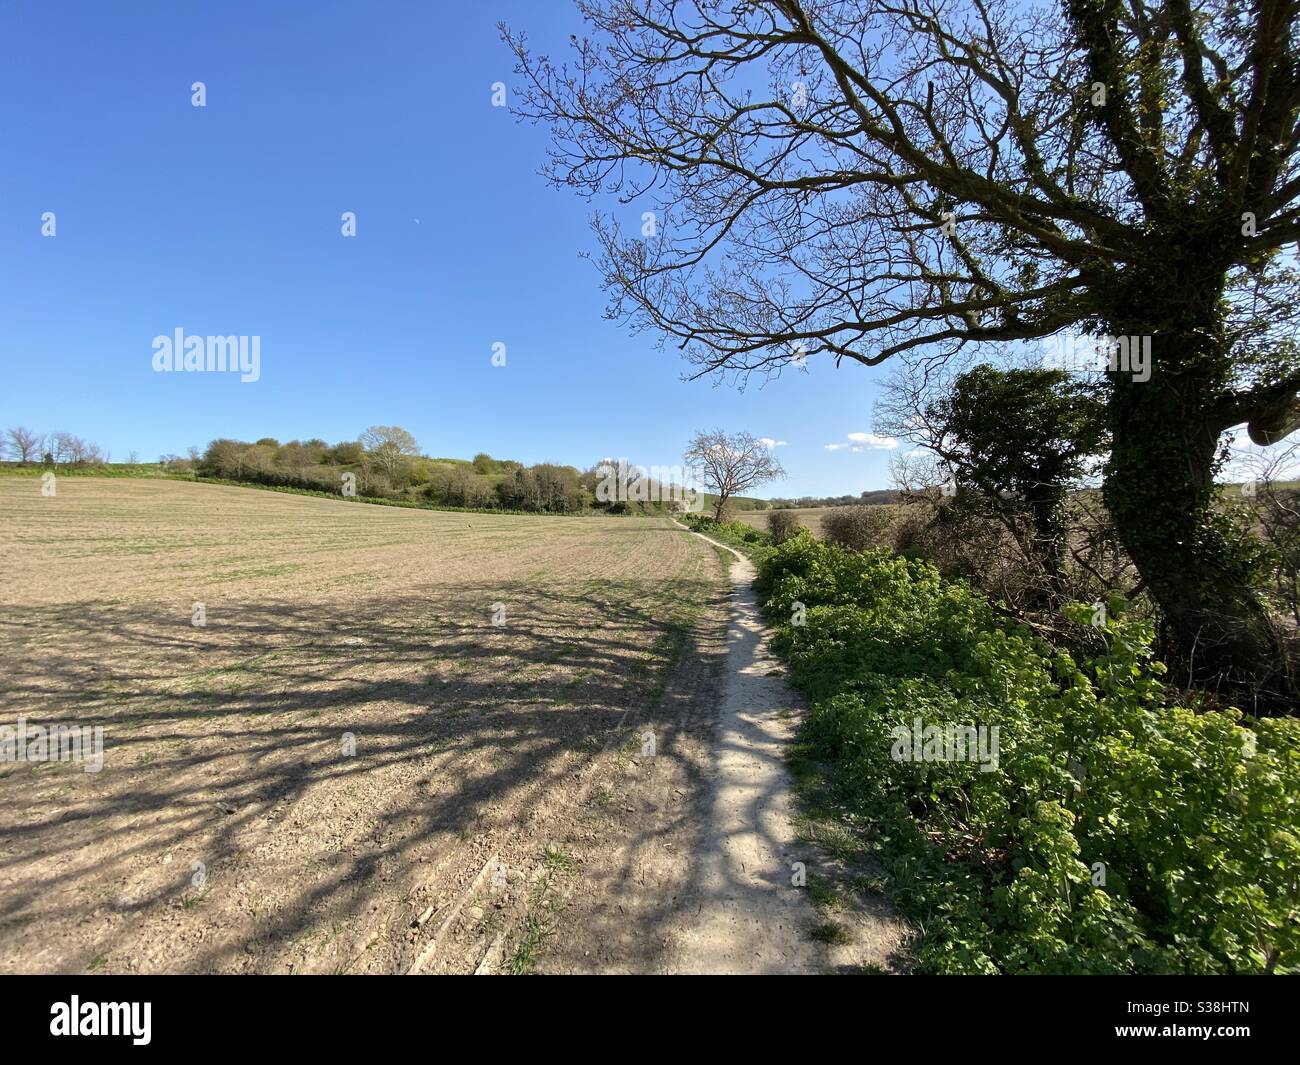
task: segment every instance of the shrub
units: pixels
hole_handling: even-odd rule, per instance
[[[364,458],[364,449],[358,441],[345,441],[337,444],[326,452],[325,461],[339,465],[355,465],[361,463]]]
[[[1125,619],[1117,601],[1104,622],[1102,653],[1077,661],[996,612],[988,600],[962,583],[944,581],[931,564],[878,551],[853,553],[797,535],[760,558],[758,584],[797,682],[812,703],[803,738],[831,770],[831,785],[853,824],[869,827],[900,907],[926,929],[918,966],[932,972],[1258,973],[1300,971],[1297,868],[1300,864],[1300,720],[1270,718],[1245,729],[1236,710],[1202,712],[1176,703],[1159,680],[1163,667],[1151,657],[1151,624]],[[999,728],[998,756],[990,772],[974,761],[895,761],[892,735],[921,726],[974,725]],[[1091,607],[1076,605],[1068,610],[1075,624],[1090,621]],[[803,625],[791,623],[795,602],[807,607]]]
[[[429,482],[423,489],[423,495],[430,502],[436,505],[472,508],[490,508],[496,500],[490,479],[474,473],[470,467],[461,465],[450,467],[443,465],[432,470]]]
[[[779,544],[790,538],[800,528],[800,524],[795,514],[788,510],[773,510],[768,513],[767,523],[769,534],[774,544]]]
[[[573,467],[542,463],[526,468],[519,467],[497,483],[495,491],[500,504],[505,508],[562,513],[582,510],[583,498],[578,471]]]
[[[891,513],[877,506],[856,505],[834,508],[822,518],[823,536],[830,542],[851,550],[860,551],[873,547],[886,546],[887,532],[891,523]]]
[[[754,549],[765,547],[771,543],[770,536],[739,521],[718,522],[710,516],[698,514],[684,514],[681,518],[689,528],[712,538],[735,545],[752,554]]]

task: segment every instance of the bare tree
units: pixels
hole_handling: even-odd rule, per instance
[[[368,455],[371,464],[383,472],[391,482],[396,483],[400,472],[407,459],[419,456],[419,446],[413,435],[399,426],[372,426],[361,434],[360,441]]]
[[[1238,550],[1215,530],[1212,511],[1222,433],[1247,422],[1256,441],[1275,442],[1300,426],[1300,348],[1293,339],[1300,314],[1291,249],[1300,237],[1300,70],[1296,0],[1262,0],[1250,5],[1199,0],[759,0],[578,0],[592,36],[574,38],[571,64],[530,53],[523,35],[503,28],[523,80],[517,111],[553,127],[550,180],[589,196],[613,193],[656,224],[626,235],[615,218],[597,218],[598,261],[611,297],[610,311],[677,344],[699,373],[780,372],[819,355],[871,365],[911,350],[939,360],[972,345],[1052,338],[1067,330],[1132,338],[1145,367],[1116,357],[1107,376],[1111,448],[1103,490],[1124,544],[1160,605],[1174,658],[1187,662],[1193,649],[1204,677],[1248,679],[1275,674],[1280,647],[1269,613],[1240,575]]]
[[[10,453],[14,456],[15,460],[23,464],[35,461],[39,455],[40,447],[40,435],[34,431],[24,427],[11,427],[5,435]]]
[[[722,521],[729,498],[756,486],[785,476],[785,471],[767,446],[747,432],[728,436],[723,430],[696,433],[684,454],[685,464],[702,468],[706,487],[716,493],[715,518]]]
[[[1240,461],[1246,475],[1240,491],[1240,498],[1272,556],[1270,592],[1279,609],[1284,610],[1300,628],[1300,490],[1293,479],[1300,468],[1300,442],[1283,449],[1264,452],[1248,451]]]
[[[103,450],[97,445],[69,432],[60,431],[38,436],[31,434],[31,447],[33,452],[41,455],[42,461],[49,463],[60,463],[74,465],[97,464],[105,461]]]
[[[73,456],[78,452],[77,441],[73,434],[63,431],[56,431],[50,435],[49,449],[52,453],[56,463],[70,463],[74,461]]]

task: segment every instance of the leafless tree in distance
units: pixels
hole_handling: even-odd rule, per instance
[[[705,485],[718,496],[715,506],[715,518],[721,522],[726,511],[726,504],[731,497],[785,475],[785,471],[767,446],[747,432],[728,435],[722,429],[709,432],[701,431],[695,435],[684,454],[684,459],[688,466],[699,467],[703,472]]]
[[[36,432],[24,427],[19,426],[8,429],[5,435],[9,450],[16,461],[23,463],[29,463],[34,461],[39,457],[40,449],[40,435]]]

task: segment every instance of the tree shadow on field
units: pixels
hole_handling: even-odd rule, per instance
[[[802,703],[771,650],[755,593],[748,586],[749,571],[741,568],[736,599],[729,604],[727,626],[695,661],[702,674],[716,657],[727,687],[720,697],[709,691],[708,709],[690,707],[686,689],[671,694],[682,703],[674,713],[674,755],[686,768],[688,801],[675,803],[669,795],[628,788],[627,798],[661,804],[659,817],[624,816],[625,847],[598,857],[589,871],[605,889],[580,902],[579,929],[547,963],[550,972],[772,973],[862,971],[863,965],[894,969],[903,935],[893,910],[883,898],[861,897],[837,916],[846,939],[832,949],[811,936],[815,926],[831,927],[818,915],[808,883],[824,882],[835,861],[818,847],[794,836],[791,820],[795,812],[786,756]],[[693,733],[704,744],[675,743]],[[798,868],[806,879],[796,886]],[[677,854],[676,872],[667,869]]]
[[[491,849],[521,864],[536,853],[548,819],[558,815],[577,770],[639,713],[664,703],[663,672],[689,639],[689,616],[670,607],[719,592],[710,582],[677,581],[672,587],[623,579],[541,591],[537,584],[440,586],[429,595],[358,597],[329,603],[209,601],[205,628],[195,628],[182,604],[0,606],[0,643],[13,666],[3,681],[1,721],[104,725],[104,769],[92,774],[73,764],[0,766],[0,933],[0,971],[82,971],[88,967],[148,971],[316,970],[335,967],[403,905],[421,875],[457,888],[476,873]],[[367,965],[384,971],[406,965],[410,944],[379,946]],[[355,755],[344,753],[347,734],[355,737]],[[200,861],[208,881],[195,884]]]

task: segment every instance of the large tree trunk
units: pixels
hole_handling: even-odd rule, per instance
[[[1041,485],[1030,489],[1026,494],[1026,502],[1030,511],[1033,529],[1035,554],[1043,568],[1050,590],[1056,592],[1060,576],[1067,534],[1063,510],[1065,491],[1058,485]]]
[[[1184,304],[1179,313],[1153,316],[1150,304],[1126,316],[1130,334],[1153,335],[1151,379],[1140,382],[1124,371],[1111,374],[1112,392],[1109,408],[1112,448],[1104,483],[1104,498],[1120,538],[1161,611],[1164,652],[1180,682],[1208,686],[1251,709],[1274,710],[1281,698],[1282,666],[1278,637],[1264,606],[1248,584],[1242,558],[1212,520],[1216,496],[1214,480],[1223,425],[1217,422],[1213,403],[1223,392],[1230,363],[1221,333],[1214,326],[1190,327],[1196,308]]]

